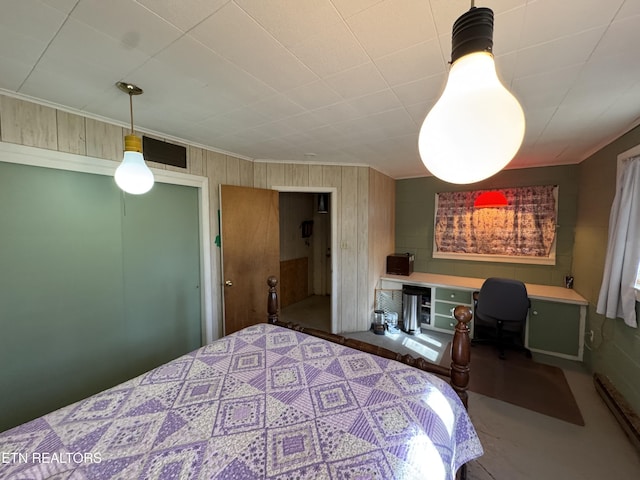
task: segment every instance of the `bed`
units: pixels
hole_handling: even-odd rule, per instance
[[[450,383],[427,372],[431,364],[385,350],[343,337],[280,322],[277,317],[276,278],[269,277],[268,321],[235,332],[126,382],[0,434],[0,478],[15,479],[170,479],[344,479],[449,479],[464,476],[466,463],[482,454],[482,447],[466,410],[469,363],[468,309],[456,308],[457,327],[452,345],[452,369],[435,368],[434,373],[450,378]]]

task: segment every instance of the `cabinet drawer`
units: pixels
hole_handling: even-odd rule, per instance
[[[451,303],[437,302],[435,305],[434,309],[436,314],[442,315],[453,318],[452,315],[453,309],[459,304],[455,303]]]
[[[472,305],[472,292],[468,291],[446,288],[436,287],[436,299],[439,300],[456,303],[457,304],[463,304]]]
[[[433,327],[440,329],[448,330],[453,332],[455,329],[456,320],[451,316],[447,316],[447,317],[439,315],[435,315],[433,319],[434,320]]]

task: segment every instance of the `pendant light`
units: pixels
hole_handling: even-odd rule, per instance
[[[121,90],[129,95],[130,105],[131,129],[131,133],[125,136],[123,161],[116,170],[115,175],[115,181],[119,188],[128,193],[137,195],[146,193],[151,189],[154,183],[154,178],[153,174],[146,164],[142,152],[142,139],[134,134],[133,114],[132,99],[133,95],[139,95],[143,93],[142,89],[135,85],[123,82],[119,82],[115,85]]]
[[[426,117],[419,133],[419,150],[421,158],[427,169],[435,176],[447,182],[459,184],[474,183],[493,175],[505,167],[515,156],[524,138],[525,120],[523,111],[518,101],[502,84],[497,75],[492,51],[493,45],[493,11],[488,8],[476,8],[472,1],[470,10],[458,18],[453,25],[451,66],[446,86],[440,98]]]
[[[325,214],[328,213],[329,199],[329,194],[325,193],[320,193],[319,195],[318,193],[317,209],[317,213],[321,214]]]

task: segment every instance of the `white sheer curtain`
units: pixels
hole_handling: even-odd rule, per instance
[[[625,162],[611,210],[609,225],[608,241],[604,273],[596,311],[600,314],[604,314],[608,318],[623,318],[626,324],[637,329],[637,323],[635,307],[636,297],[636,292],[634,287],[640,261],[640,156],[635,156]]]

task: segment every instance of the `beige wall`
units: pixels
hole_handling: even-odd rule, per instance
[[[368,256],[371,260],[369,264],[368,284],[376,284],[379,278],[386,273],[386,256],[395,252],[395,209],[396,181],[372,169],[369,175],[369,230],[368,234],[369,250]],[[370,289],[368,303],[373,305],[375,301],[375,291]]]
[[[187,173],[207,177],[209,181],[209,205],[212,240],[218,233],[219,185],[224,184],[269,188],[276,186],[331,187],[337,189],[336,203],[338,251],[332,253],[338,256],[336,303],[338,333],[368,329],[373,307],[374,289],[384,261],[394,241],[393,223],[379,220],[393,215],[394,206],[393,180],[367,167],[305,164],[253,162],[210,150],[184,144],[187,148]],[[0,95],[0,137],[3,142],[13,143],[120,162],[123,154],[123,139],[129,129],[15,98]],[[212,244],[211,253],[213,282],[214,324],[221,325],[220,251]],[[185,169],[150,163],[153,168],[185,172]]]
[[[369,264],[376,260],[369,257],[369,171],[368,167],[328,165],[275,163],[254,163],[254,187],[265,188],[298,186],[305,187],[335,188],[337,192],[333,212],[336,216],[338,249],[331,254],[337,257],[337,270],[335,274],[338,280],[335,294],[337,317],[336,331],[341,333],[368,329],[374,306],[368,294],[374,291],[376,284],[369,279]],[[392,230],[388,235],[394,235]]]

